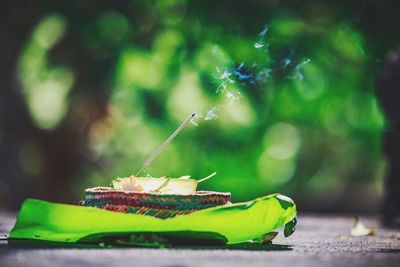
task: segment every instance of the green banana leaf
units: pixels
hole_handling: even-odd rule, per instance
[[[24,202],[18,215],[16,224],[10,233],[9,239],[23,239],[70,243],[100,242],[107,236],[127,236],[137,233],[145,233],[166,234],[191,238],[205,237],[218,239],[224,244],[236,244],[259,238],[287,224],[293,228],[293,222],[295,222],[296,210],[295,203],[288,197],[278,194],[273,194],[250,201],[206,209],[186,215],[181,215],[171,218],[163,219],[137,214],[128,214],[108,211],[96,208],[53,203],[32,199],[28,199]]]

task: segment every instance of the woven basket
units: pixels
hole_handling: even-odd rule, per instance
[[[164,219],[178,215],[191,213],[199,210],[230,203],[231,194],[229,193],[206,191],[199,191],[191,195],[171,195],[147,193],[121,190],[116,190],[109,187],[97,187],[93,188],[85,189],[85,200],[81,203],[86,206],[96,207],[118,212],[144,214]]]

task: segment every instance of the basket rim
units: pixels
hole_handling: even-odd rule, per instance
[[[203,190],[199,191],[198,192],[197,190],[195,194],[162,194],[156,193],[142,192],[125,190],[115,189],[111,187],[91,187],[93,188],[89,188],[85,189],[85,194],[90,193],[88,194],[105,193],[103,194],[112,193],[120,193],[128,195],[147,196],[154,196],[175,197],[188,197],[193,196],[191,197],[202,196],[219,196],[230,197],[232,193],[228,192],[208,191]]]

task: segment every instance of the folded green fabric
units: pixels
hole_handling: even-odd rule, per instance
[[[214,234],[223,238],[225,244],[234,244],[256,239],[293,221],[296,215],[296,206],[290,198],[279,194],[273,194],[250,201],[206,209],[189,214],[166,219],[161,219],[149,216],[137,214],[128,214],[108,211],[96,208],[52,203],[33,199],[29,199],[24,202],[18,216],[17,221],[9,236],[10,239],[28,239],[69,243],[89,241],[94,242],[102,240],[106,236],[128,236],[135,233],[178,233],[194,237],[193,233],[199,234],[203,233]]]

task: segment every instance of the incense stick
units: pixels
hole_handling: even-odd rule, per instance
[[[208,176],[197,181],[199,183],[207,180],[211,178],[217,174],[218,173],[214,172]]]
[[[146,167],[150,165],[150,164],[162,151],[175,137],[191,120],[193,120],[196,114],[194,111],[172,134],[150,157],[144,164],[141,168],[135,175],[136,176],[138,176]]]

